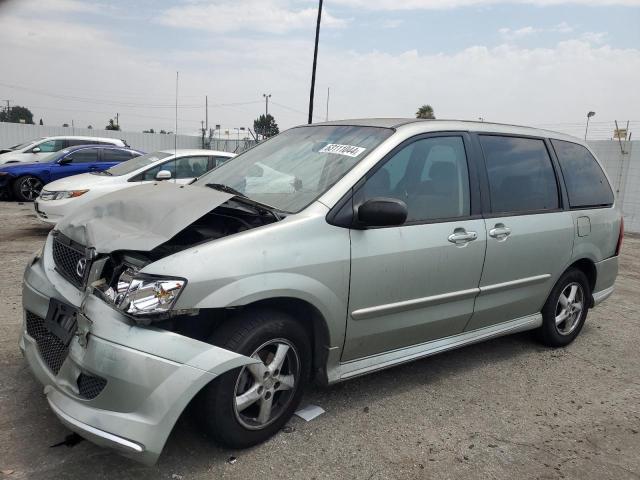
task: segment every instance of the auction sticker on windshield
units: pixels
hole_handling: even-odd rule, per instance
[[[356,146],[336,144],[329,144],[318,151],[321,153],[327,153],[343,155],[351,157],[356,157],[362,153],[366,148]]]

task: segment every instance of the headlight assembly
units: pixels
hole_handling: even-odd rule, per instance
[[[155,315],[165,313],[171,310],[185,285],[187,280],[139,274],[131,269],[127,269],[120,276],[117,283],[117,290],[113,299],[115,305],[126,313],[136,316]]]
[[[40,200],[46,201],[49,200],[58,200],[78,197],[88,192],[88,188],[83,190],[61,191],[49,191],[43,190],[40,195]]]

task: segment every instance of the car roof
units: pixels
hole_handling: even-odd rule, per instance
[[[185,155],[206,155],[208,156],[213,155],[232,156],[236,156],[236,154],[229,152],[201,149],[165,149],[159,151],[161,152],[170,154]]]
[[[89,148],[112,149],[125,150],[129,150],[139,152],[139,150],[134,149],[127,147],[117,145],[109,144],[108,145],[102,144],[87,144],[83,145],[71,146],[60,150],[60,152],[70,152],[84,149]]]
[[[502,133],[553,138],[583,143],[580,139],[563,133],[531,127],[500,123],[479,121],[463,120],[435,119],[397,118],[370,118],[366,119],[349,119],[302,125],[303,127],[320,125],[339,126],[366,126],[397,129],[410,126],[414,128],[418,127],[426,132],[447,131],[471,131],[493,133]]]
[[[118,138],[112,137],[85,136],[63,135],[59,135],[57,136],[53,136],[41,137],[35,140],[35,141],[47,139],[65,139],[88,140],[92,140],[109,141],[116,142],[114,141],[122,142],[123,140]]]

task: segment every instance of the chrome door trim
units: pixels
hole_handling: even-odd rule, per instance
[[[528,330],[534,329],[542,325],[542,316],[539,312],[528,316],[476,330],[392,351],[340,364],[338,378],[329,380],[331,383],[351,378],[404,363],[496,337]]]
[[[551,274],[542,274],[536,276],[528,277],[501,283],[483,286],[479,288],[481,294],[484,293],[494,292],[496,291],[519,287],[530,284],[542,283],[543,282],[551,277]]]
[[[481,290],[477,288],[458,291],[413,299],[354,310],[350,316],[355,320],[359,320],[377,317],[425,307],[426,306],[438,304],[462,299],[477,295]]]

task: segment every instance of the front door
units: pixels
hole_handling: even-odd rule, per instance
[[[486,165],[487,193],[490,200],[490,208],[486,215],[487,245],[485,264],[474,314],[466,330],[472,330],[523,317],[540,312],[552,287],[570,260],[573,242],[573,222],[570,212],[562,209],[557,178],[547,145],[544,139],[494,135],[478,135]]]
[[[58,161],[59,163],[54,166],[50,169],[51,175],[51,181],[70,176],[97,170],[96,166],[99,162],[100,149],[96,148],[84,148],[70,153]]]
[[[360,205],[367,199],[375,197],[392,197],[404,201],[408,208],[408,218],[404,225],[392,227],[351,230],[352,259],[348,324],[342,360],[348,361],[460,333],[470,319],[482,272],[486,241],[484,221],[476,214],[478,195],[475,181],[470,182],[470,171],[474,172],[474,166],[467,163],[468,139],[467,134],[453,133],[439,136],[426,135],[402,144],[383,161],[354,194],[354,205]]]

